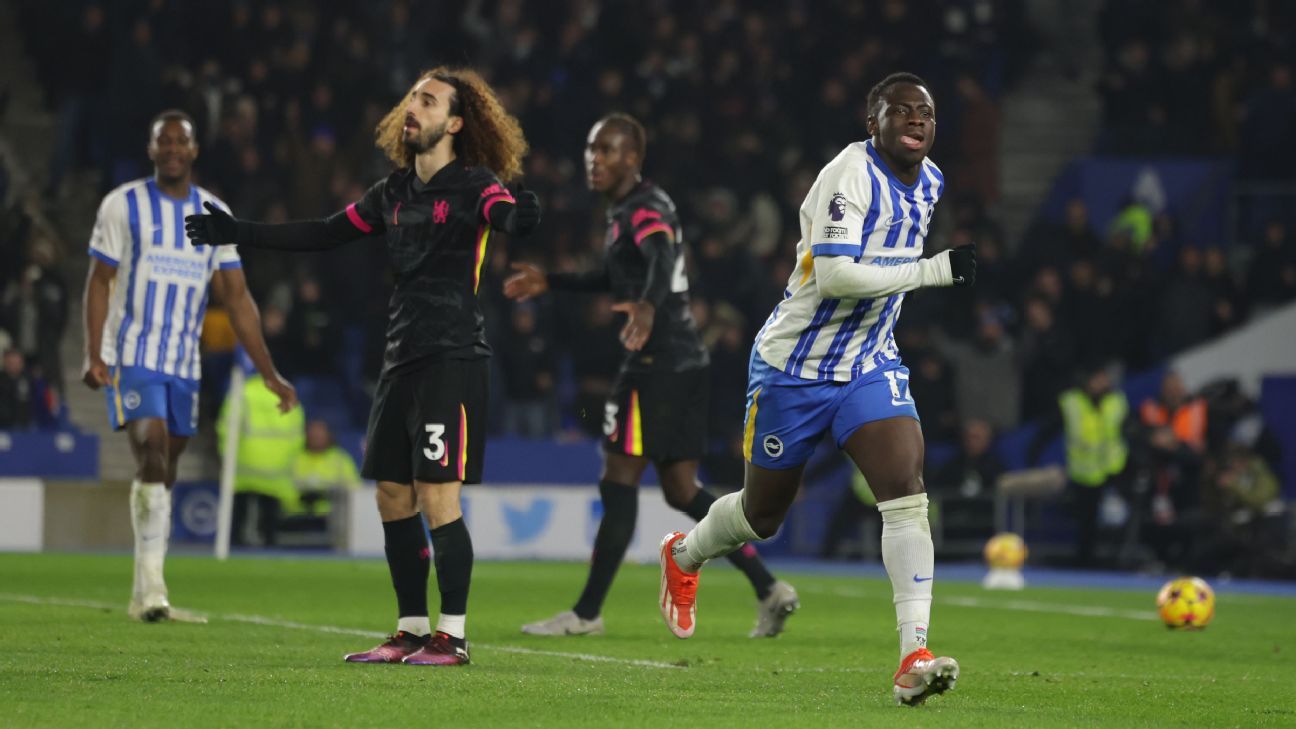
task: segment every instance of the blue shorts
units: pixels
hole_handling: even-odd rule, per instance
[[[852,433],[865,423],[900,416],[919,418],[909,390],[909,370],[897,360],[892,360],[850,382],[810,380],[792,376],[766,363],[753,348],[749,368],[746,414],[744,424],[744,454],[747,461],[764,468],[778,470],[800,467],[807,462],[824,433],[831,429],[837,447],[841,448]]]
[[[160,418],[166,421],[169,435],[187,437],[194,435],[197,429],[199,383],[195,380],[186,379],[140,367],[113,367],[111,381],[106,390],[110,426],[115,430],[120,430],[130,421],[149,418]]]

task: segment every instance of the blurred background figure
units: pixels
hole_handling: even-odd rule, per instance
[[[1069,482],[1067,491],[1076,528],[1074,559],[1076,566],[1092,567],[1098,564],[1097,546],[1101,516],[1106,523],[1115,526],[1127,520],[1127,505],[1120,493],[1129,458],[1128,424],[1130,415],[1128,401],[1123,392],[1116,390],[1106,361],[1094,361],[1079,369],[1077,385],[1061,393],[1058,398],[1058,410],[1054,418],[1042,427],[1032,446],[1032,462],[1037,462],[1044,443],[1061,431],[1065,442],[1065,466]]]
[[[34,386],[33,379],[26,369],[26,359],[19,350],[10,348],[5,351],[0,369],[0,430],[26,430],[31,424]]]
[[[1151,547],[1162,569],[1186,569],[1191,541],[1200,523],[1202,469],[1206,453],[1207,424],[1207,405],[1204,399],[1190,396],[1179,374],[1171,371],[1162,379],[1159,397],[1143,401],[1139,408],[1140,442],[1144,446],[1150,483],[1141,505],[1146,517],[1142,529],[1143,540]]]
[[[335,499],[343,496],[346,492],[360,487],[361,481],[355,462],[351,455],[335,443],[333,435],[327,423],[323,420],[313,419],[306,424],[306,436],[303,449],[296,454],[292,467],[292,478],[300,508],[300,512],[312,516],[327,516],[331,511]]]
[[[286,413],[280,412],[278,397],[266,387],[263,379],[240,348],[236,357],[245,374],[241,395],[241,413],[237,424],[230,421],[230,398],[225,399],[216,423],[217,445],[223,450],[229,428],[238,428],[238,445],[235,458],[234,507],[231,528],[231,545],[275,546],[282,514],[301,512],[301,500],[294,481],[294,463],[305,442],[305,417],[302,408],[294,408]]]

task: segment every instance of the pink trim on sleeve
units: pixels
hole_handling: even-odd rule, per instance
[[[674,232],[672,228],[664,222],[657,222],[646,226],[636,231],[634,235],[635,244],[638,246],[642,245],[643,240],[655,233],[659,232],[664,233],[674,241]]]
[[[648,221],[657,220],[661,220],[661,213],[647,208],[642,208],[635,211],[632,216],[632,227],[638,228],[642,224]]]
[[[350,222],[359,230],[364,233],[368,234],[372,232],[372,226],[365,222],[359,214],[356,207],[356,203],[352,203],[346,207],[346,213]]]
[[[516,202],[513,196],[506,191],[496,194],[487,199],[483,204],[482,209],[482,214],[485,219],[489,221],[490,209],[495,203],[503,201],[516,204]]]

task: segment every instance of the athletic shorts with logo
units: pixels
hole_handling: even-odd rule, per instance
[[[830,431],[838,448],[842,447],[852,433],[866,423],[899,416],[919,417],[909,390],[909,370],[897,360],[891,360],[849,382],[826,380],[810,380],[792,376],[768,364],[753,350],[749,367],[746,416],[744,422],[744,456],[753,465],[775,470],[799,467],[807,462],[824,433]]]
[[[115,430],[121,430],[131,421],[150,418],[165,419],[169,435],[184,437],[193,436],[197,430],[199,382],[159,372],[142,367],[127,367],[115,366],[110,369],[110,384],[105,388],[110,426]]]
[[[406,484],[416,481],[435,483],[461,482],[471,484],[481,482],[484,456],[489,389],[489,359],[477,358],[434,361],[414,371],[386,376],[379,381],[370,414],[362,472],[364,478]]]
[[[706,451],[706,427],[709,403],[709,367],[703,367],[679,372],[619,372],[605,406],[603,447],[606,452],[646,457],[654,461],[665,462],[700,459]]]

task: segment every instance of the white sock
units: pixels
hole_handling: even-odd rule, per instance
[[[465,639],[465,633],[466,615],[454,615],[440,614],[438,619],[437,630],[455,638],[461,639]]]
[[[748,522],[743,511],[743,491],[738,491],[719,498],[711,506],[707,514],[684,538],[677,541],[673,548],[673,557],[680,568],[686,572],[697,572],[707,560],[728,554],[747,542],[760,540]]]
[[[882,502],[877,505],[883,521],[881,546],[884,565],[891,580],[900,636],[900,651],[901,659],[918,649],[926,647],[934,573],[934,552],[928,519],[928,497],[923,493]]]
[[[155,602],[160,598],[165,603],[167,591],[163,575],[163,569],[170,527],[171,507],[171,495],[165,484],[158,482],[143,482],[136,480],[132,483],[130,495],[130,509],[135,539],[133,599]]]
[[[430,621],[428,616],[417,616],[413,617],[399,617],[397,630],[419,636],[426,636],[431,634]]]

